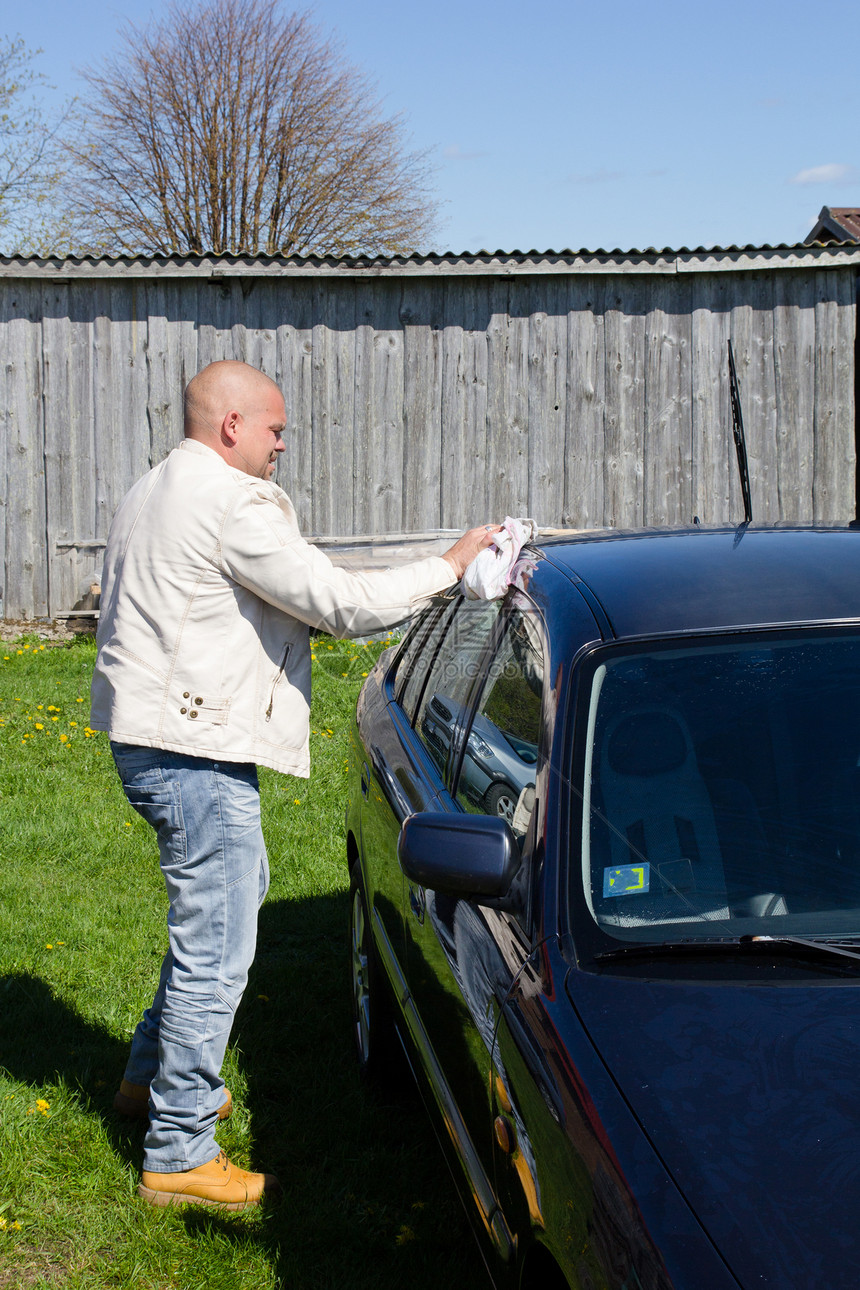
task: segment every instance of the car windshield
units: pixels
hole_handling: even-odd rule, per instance
[[[601,651],[591,674],[582,775],[582,891],[588,911],[604,933],[619,940],[658,941],[727,936],[784,935],[851,938],[860,935],[860,634],[807,632],[759,634],[723,644],[713,638],[636,650]]]

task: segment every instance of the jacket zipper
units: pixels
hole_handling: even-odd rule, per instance
[[[272,684],[269,703],[265,715],[266,722],[270,722],[272,714],[275,692],[279,684],[284,672],[291,648],[290,644],[286,644],[279,667],[278,672]]]

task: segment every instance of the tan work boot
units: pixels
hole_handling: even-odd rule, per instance
[[[271,1175],[246,1171],[232,1164],[222,1150],[217,1157],[206,1165],[188,1171],[169,1173],[157,1173],[144,1170],[137,1194],[147,1202],[160,1207],[181,1204],[197,1204],[232,1211],[238,1211],[257,1204],[264,1195],[273,1196],[280,1194],[281,1189],[277,1178]]]
[[[140,1119],[148,1119],[149,1113],[149,1086],[134,1085],[123,1078],[119,1090],[114,1097],[113,1108],[126,1117]],[[222,1121],[227,1119],[232,1113],[232,1096],[229,1090],[225,1087],[225,1100],[218,1112],[218,1119]]]

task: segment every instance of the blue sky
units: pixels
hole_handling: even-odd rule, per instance
[[[312,10],[319,27],[340,38],[346,55],[375,81],[387,112],[405,114],[414,147],[431,149],[442,216],[435,249],[452,251],[672,247],[801,241],[823,206],[860,206],[860,148],[856,117],[857,50],[860,46],[860,4],[835,0],[823,9],[789,0],[725,0],[718,6],[668,0],[651,5],[625,0],[599,5],[572,0],[438,0],[432,7],[396,0],[321,0]],[[89,8],[57,0],[22,6],[3,0],[3,30],[44,51],[37,65],[64,93],[80,92],[76,70],[112,51],[118,26],[129,16],[137,23],[164,10],[162,4],[114,0]]]

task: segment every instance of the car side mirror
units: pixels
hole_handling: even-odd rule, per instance
[[[520,865],[520,850],[510,826],[502,817],[465,814],[456,816],[440,812],[422,812],[408,816],[401,827],[398,843],[398,856],[402,870],[409,879],[421,886],[452,895],[476,898],[496,898],[505,896]]]

